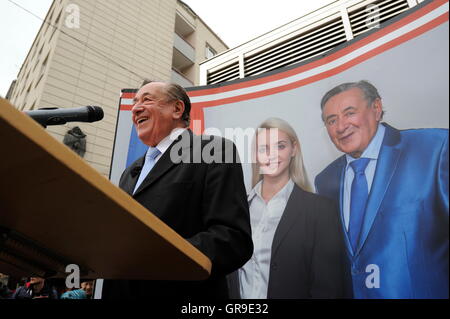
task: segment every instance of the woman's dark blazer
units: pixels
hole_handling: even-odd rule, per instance
[[[338,211],[335,203],[326,198],[303,190],[295,185],[275,233],[272,245],[271,261],[268,288],[268,298],[302,299],[315,298],[342,298],[349,297],[348,279],[346,258]],[[236,299],[240,299],[238,270],[228,276],[228,281],[230,297]]]

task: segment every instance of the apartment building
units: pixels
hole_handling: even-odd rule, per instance
[[[69,130],[78,126],[86,136],[86,151],[83,158],[101,173],[108,177],[117,118],[120,93],[122,88],[138,88],[146,79],[166,81],[173,81],[185,87],[199,85],[199,63],[210,57],[227,49],[226,45],[186,4],[179,0],[54,0],[19,72],[6,97],[21,111],[38,109],[44,107],[77,107],[89,105],[97,105],[103,108],[105,115],[104,120],[94,123],[71,123],[61,126],[48,126],[47,131],[58,140],[62,141]]]
[[[231,81],[250,76],[257,76],[264,73],[301,62],[325,53],[333,48],[377,27],[382,23],[391,19],[423,2],[423,0],[336,0],[325,6],[277,28],[243,44],[216,56],[200,64],[200,85],[209,85]]]

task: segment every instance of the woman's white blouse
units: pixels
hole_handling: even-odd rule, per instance
[[[250,193],[248,197],[252,232],[252,236],[254,247],[254,252],[251,258],[239,271],[240,294],[242,299],[263,299],[267,298],[268,283],[270,270],[271,252],[273,238],[276,230],[294,186],[293,180],[289,180],[287,184],[266,204],[261,195],[261,191],[262,181],[259,182]]]

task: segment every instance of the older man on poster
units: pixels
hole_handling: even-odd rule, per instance
[[[224,298],[228,297],[226,275],[242,266],[251,257],[253,250],[248,207],[241,165],[235,156],[237,151],[232,142],[218,137],[195,136],[189,128],[191,104],[185,90],[180,86],[172,83],[150,82],[142,87],[135,96],[132,111],[132,117],[139,139],[149,147],[146,155],[140,158],[124,171],[120,180],[119,186],[207,256],[212,262],[211,277],[205,281],[105,281],[102,295],[104,299],[148,299],[154,297],[210,298]],[[233,161],[224,161],[225,157]]]
[[[341,222],[346,235],[346,244],[350,262],[354,298],[449,298],[448,270],[449,244],[449,176],[448,129],[420,129],[398,130],[381,121],[383,116],[382,101],[377,89],[367,81],[352,83],[344,83],[334,88],[324,95],[321,102],[322,116],[330,138],[337,148],[345,154],[333,162],[317,176],[315,182],[318,193],[334,199],[339,203],[341,210]]]

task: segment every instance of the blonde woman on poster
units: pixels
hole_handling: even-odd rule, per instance
[[[252,190],[248,197],[254,246],[254,252],[251,259],[238,271],[229,276],[230,294],[232,298],[254,299],[277,298],[341,298],[345,296],[343,238],[340,230],[338,210],[333,202],[310,192],[310,188],[305,172],[299,140],[294,130],[285,120],[270,117],[259,126],[254,140],[254,158],[252,182]]]

